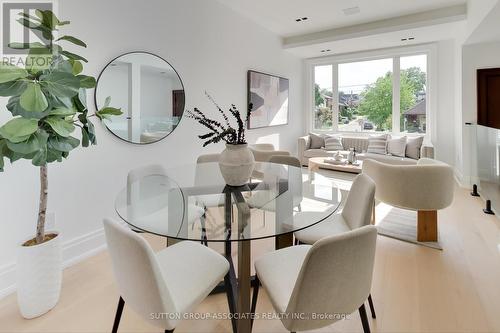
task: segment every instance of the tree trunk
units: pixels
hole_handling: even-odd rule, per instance
[[[38,217],[37,226],[36,240],[36,244],[40,244],[43,242],[45,235],[45,226],[47,206],[48,192],[47,166],[48,165],[42,165],[40,168],[40,196]]]

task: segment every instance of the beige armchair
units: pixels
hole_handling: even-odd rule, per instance
[[[421,158],[416,165],[391,165],[368,159],[363,162],[363,173],[372,178],[376,184],[376,190],[375,199],[399,208],[418,211],[417,226],[417,240],[421,242],[437,241],[438,237],[437,216],[437,210],[443,209],[452,204],[454,193],[454,184],[453,169],[448,165],[433,159]]]

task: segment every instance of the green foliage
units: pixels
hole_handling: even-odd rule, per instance
[[[96,84],[95,78],[81,74],[83,70],[83,63],[88,61],[81,56],[66,50],[56,42],[82,47],[88,46],[76,37],[65,35],[54,41],[55,31],[68,24],[68,21],[61,21],[50,11],[37,10],[33,16],[21,12],[18,22],[31,30],[40,31],[49,42],[46,46],[41,43],[10,43],[9,48],[29,50],[23,68],[4,63],[0,63],[0,96],[9,97],[7,108],[14,118],[0,127],[0,172],[4,169],[5,157],[12,162],[21,159],[31,160],[34,166],[41,166],[67,158],[70,152],[81,144],[85,147],[96,144],[95,129],[90,119],[95,116],[99,119],[109,119],[113,116],[122,114],[120,110],[109,106],[110,102],[108,99],[106,107],[90,115],[86,101],[86,89],[94,88]],[[81,141],[73,136],[77,127],[81,129]]]
[[[374,123],[379,131],[386,130],[391,130],[392,126],[392,73],[388,72],[385,76],[378,78],[374,84],[367,87],[361,94],[361,101],[358,110],[360,114],[367,116],[368,120]],[[414,106],[416,102],[417,94],[425,90],[426,74],[418,68],[409,68],[411,69],[401,71],[400,100],[400,109],[402,113]]]
[[[315,84],[315,105],[318,106],[323,105],[324,103],[324,99],[321,94],[320,88],[318,84]]]

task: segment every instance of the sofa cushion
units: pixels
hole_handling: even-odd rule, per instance
[[[405,156],[414,159],[419,159],[420,157],[420,153],[421,147],[423,143],[424,138],[423,136],[420,136],[416,137],[408,137],[406,147],[406,151]]]
[[[343,146],[341,142],[341,137],[339,136],[326,136],[325,139],[325,150],[334,151],[344,150]]]
[[[386,155],[387,153],[387,139],[388,135],[387,134],[384,134],[380,135],[370,135],[368,139],[369,141],[367,152],[368,153],[379,154]]]
[[[310,148],[313,149],[319,149],[324,147],[325,145],[325,137],[321,135],[318,135],[313,133],[309,133],[310,141]]]
[[[404,137],[400,137],[390,138],[387,142],[387,153],[392,155],[395,156],[401,157],[405,157],[407,138],[406,136],[402,136]]]

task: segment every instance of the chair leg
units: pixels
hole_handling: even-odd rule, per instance
[[[118,306],[116,311],[115,318],[112,330],[112,333],[117,333],[123,310],[125,302],[124,301],[122,297],[119,298]]]
[[[234,300],[233,290],[229,271],[224,278],[224,282],[227,298],[229,310],[231,314],[235,314],[236,310]],[[232,315],[231,321],[233,332],[237,332],[237,326],[236,317],[235,319]]]
[[[373,302],[372,299],[371,293],[370,295],[369,293],[368,300],[369,304],[371,313],[373,319],[376,319],[376,315]]]
[[[251,316],[252,314],[251,321],[251,328],[253,327],[254,315],[255,314],[258,297],[260,282],[256,274],[255,279],[255,284],[252,296],[251,311]]]
[[[173,333],[174,331],[174,329],[170,330],[165,330],[165,333]]]
[[[206,219],[207,209],[205,206],[205,211],[203,215],[203,216],[200,217],[200,222],[202,229],[202,237],[201,244],[207,246],[208,246],[207,238],[206,233]]]
[[[363,303],[359,309],[359,312],[361,319],[364,333],[370,333],[370,328],[366,311],[365,306]]]

